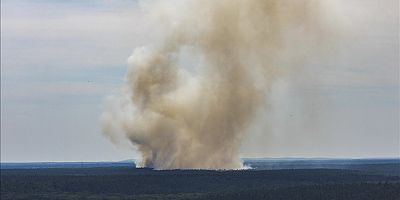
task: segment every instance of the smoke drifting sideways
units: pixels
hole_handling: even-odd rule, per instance
[[[266,104],[269,89],[274,81],[291,71],[301,67],[310,56],[321,50],[327,24],[324,1],[308,0],[187,0],[174,12],[161,11],[164,1],[153,3],[152,16],[159,15],[163,22],[171,25],[161,41],[154,45],[137,48],[128,60],[129,66],[126,76],[126,86],[120,96],[115,101],[113,106],[105,111],[102,116],[103,132],[113,138],[122,134],[136,147],[142,156],[140,166],[158,169],[239,169],[243,167],[239,155],[240,142],[246,135],[246,131],[255,119],[257,110]],[[196,73],[190,72],[190,66],[183,66],[186,62],[180,62],[182,54],[186,51],[198,60]]]

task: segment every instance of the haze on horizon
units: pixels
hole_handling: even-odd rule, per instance
[[[116,146],[102,133],[99,118],[111,94],[117,94],[123,85],[127,59],[136,47],[144,46],[160,38],[161,31],[153,31],[156,23],[147,16],[148,1],[111,0],[99,1],[53,1],[3,0],[1,4],[1,162],[50,161],[82,161],[121,160],[139,157],[138,151],[126,141]],[[399,157],[400,148],[399,127],[399,2],[395,0],[376,1],[372,0],[332,0],[331,11],[337,14],[338,31],[343,38],[336,42],[336,47],[325,58],[314,58],[306,68],[307,74],[294,79],[280,79],[271,89],[271,105],[258,111],[257,126],[251,127],[240,151],[242,157]],[[162,8],[170,11],[176,8],[171,4]],[[188,59],[181,62],[192,62]]]

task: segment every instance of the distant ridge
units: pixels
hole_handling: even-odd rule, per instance
[[[324,168],[341,169],[358,168],[359,165],[369,165],[384,164],[398,166],[400,172],[400,158],[356,158],[352,159],[312,158],[242,158],[244,165],[252,169],[259,170],[286,169],[297,169]],[[58,168],[80,168],[113,167],[131,167],[136,168],[136,159],[127,159],[125,160],[118,161],[84,162],[38,162],[16,163],[6,162],[0,163],[0,169],[35,169]]]
[[[107,167],[131,167],[135,168],[136,166],[134,160],[123,160],[125,161],[107,162],[40,162],[18,163],[0,163],[0,169],[37,169],[56,168],[86,168]]]

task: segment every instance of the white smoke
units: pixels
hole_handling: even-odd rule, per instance
[[[255,119],[257,109],[264,106],[271,84],[289,71],[302,66],[309,56],[320,50],[326,35],[325,29],[326,24],[323,1],[309,0],[192,0],[181,2],[177,9],[163,10],[166,2],[162,1],[147,5],[153,16],[159,17],[163,26],[169,27],[160,43],[149,46],[136,48],[128,61],[127,86],[115,106],[103,113],[104,132],[112,137],[122,133],[137,147],[142,156],[142,166],[164,169],[178,168],[235,169],[243,167],[238,155],[241,141],[246,131]],[[184,66],[185,62],[180,62],[182,55],[190,49],[189,54],[199,62],[194,73],[190,71],[191,66]]]

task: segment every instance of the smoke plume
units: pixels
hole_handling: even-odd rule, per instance
[[[241,141],[256,115],[257,109],[267,104],[268,89],[275,80],[294,68],[300,67],[306,58],[320,46],[324,22],[322,1],[304,0],[187,0],[174,12],[162,11],[162,2],[154,5],[153,15],[159,15],[163,24],[169,27],[160,43],[149,46],[137,48],[128,60],[129,66],[126,78],[127,86],[115,106],[103,114],[104,133],[111,135],[123,133],[142,155],[141,166],[163,169],[183,168],[226,169],[235,169],[243,167],[238,154]],[[196,64],[183,61],[185,56],[195,58]]]

